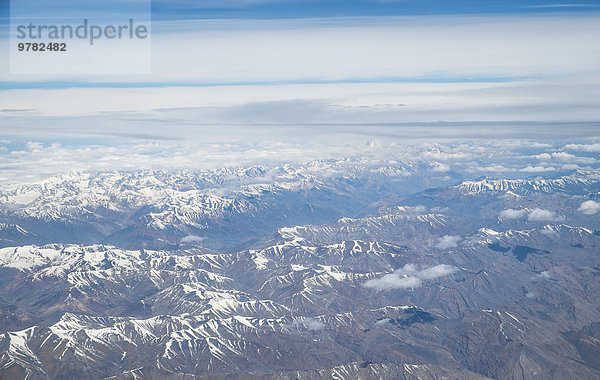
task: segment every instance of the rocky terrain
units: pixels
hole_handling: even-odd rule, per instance
[[[552,177],[466,179],[459,173],[439,172],[432,163],[373,163],[357,160],[315,161],[300,167],[255,167],[197,172],[157,171],[78,173],[0,190],[0,371],[0,378],[55,379],[82,378],[153,379],[223,378],[386,379],[408,378],[589,379],[600,378],[600,214],[583,208],[582,203],[600,199],[600,171],[576,170]]]

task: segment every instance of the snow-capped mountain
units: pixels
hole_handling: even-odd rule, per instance
[[[415,192],[431,185],[445,183],[448,179],[435,172],[433,164],[401,163],[391,166],[385,162],[378,164],[356,160],[313,161],[302,167],[254,167],[193,172],[139,171],[130,172],[78,173],[53,178],[38,184],[0,190],[0,219],[38,235],[41,242],[51,243],[56,241],[87,244],[105,243],[132,248],[177,248],[186,236],[200,236],[204,245],[213,249],[238,248],[289,224],[320,223],[355,214],[372,202],[388,194]],[[7,234],[6,241],[14,241]]]
[[[598,172],[582,171],[552,179],[490,179],[459,182],[423,163],[378,164],[345,160],[316,162],[300,167],[228,169],[203,172],[133,172],[77,173],[37,184],[1,190],[3,247],[0,253],[0,377],[38,379],[71,378],[289,378],[594,378],[600,375],[598,363],[600,299],[599,214],[581,212],[580,205],[598,192]]]
[[[556,178],[549,179],[545,178],[521,179],[489,179],[489,178],[473,181],[465,181],[455,186],[449,188],[451,193],[469,196],[484,194],[492,194],[496,193],[507,194],[525,195],[533,193],[555,193],[559,192],[564,193],[583,194],[600,191],[600,175],[597,171],[587,170],[577,170],[573,174]]]

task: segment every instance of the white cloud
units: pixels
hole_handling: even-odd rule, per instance
[[[563,162],[569,162],[585,164],[591,164],[596,162],[596,159],[589,157],[580,157],[569,153],[563,152],[555,152],[551,154],[552,158]]]
[[[409,77],[434,73],[443,73],[447,76],[471,74],[524,77],[541,73],[588,73],[596,70],[597,53],[595,36],[600,29],[597,16],[566,15],[527,17],[514,16],[460,17],[423,17],[335,19],[305,20],[299,24],[279,20],[206,22],[202,20],[182,23],[155,21],[153,25],[153,81],[221,81],[300,80],[306,78],[326,78],[336,79],[369,75]],[[197,41],[190,47],[189,40]],[[115,81],[109,77],[106,82]]]
[[[520,209],[518,210],[510,208],[500,212],[499,217],[506,220],[522,219],[526,217],[528,221],[533,222],[556,222],[564,219],[564,217],[558,216],[554,211],[546,210],[540,208],[536,208],[532,210]]]
[[[552,158],[557,159],[566,160],[570,160],[577,157],[577,156],[574,155],[569,153],[563,152],[553,152],[551,155]]]
[[[580,166],[576,164],[563,164],[560,169],[563,170],[575,170],[580,168]]]
[[[561,151],[556,152],[537,154],[529,157],[544,161],[545,162],[541,163],[546,165],[542,166],[531,167],[536,169],[533,169],[530,171],[539,170],[543,171],[543,169],[538,169],[541,167],[547,167],[548,163],[546,162],[553,160],[557,161],[570,163],[591,164],[595,163],[596,159],[589,157],[581,157],[567,152]]]
[[[457,268],[449,265],[443,264],[423,269],[418,269],[416,265],[412,264],[407,264],[402,268],[397,270],[393,273],[384,275],[383,277],[365,282],[363,286],[369,288],[379,290],[406,289],[413,289],[421,286],[423,282],[450,275],[457,272]]]
[[[592,200],[588,200],[588,201],[583,202],[580,206],[577,211],[578,211],[586,215],[594,215],[599,212],[600,212],[600,203]]]
[[[299,329],[303,327],[309,330],[314,331],[318,331],[323,330],[326,326],[326,324],[314,318],[310,317],[299,317],[289,324],[286,324],[285,327],[290,328],[297,331]]]
[[[590,152],[594,153],[596,152],[600,152],[600,143],[595,143],[591,144],[568,144],[564,146],[564,149],[574,151]]]
[[[535,155],[532,157],[542,160],[548,160],[552,159],[552,156],[548,153],[543,153]]]
[[[416,288],[421,286],[422,280],[416,277],[410,276],[404,276],[398,273],[393,273],[391,274],[387,274],[380,278],[376,279],[368,280],[364,285],[365,287],[380,290],[405,289],[412,288]]]
[[[315,331],[323,330],[326,326],[324,323],[317,320],[313,318],[304,318],[301,322],[308,330]]]
[[[456,272],[458,270],[454,267],[449,265],[442,264],[436,266],[424,269],[413,274],[423,280],[429,280],[450,275]]]
[[[537,208],[533,210],[528,214],[528,221],[539,222],[555,221],[559,221],[564,219],[556,214],[555,212],[548,210]]]
[[[538,278],[545,279],[550,279],[551,277],[551,273],[548,271],[542,271],[542,272],[538,274]]]
[[[528,212],[524,209],[518,209],[520,210],[514,209],[508,209],[501,211],[499,215],[500,218],[510,220],[524,218],[527,213]]]
[[[423,153],[423,157],[427,159],[444,160],[463,160],[468,158],[472,156],[471,154],[463,152],[449,152],[433,150]]]
[[[532,166],[528,166],[519,170],[522,172],[533,173],[539,173],[550,172],[555,171],[555,167]]]
[[[384,318],[375,322],[375,325],[378,326],[384,326],[390,323],[391,321],[391,319],[389,318]]]
[[[187,143],[167,141],[123,144],[116,144],[112,146],[89,145],[77,146],[63,146],[56,144],[42,146],[38,143],[28,143],[28,150],[14,150],[0,153],[0,158],[3,168],[1,181],[8,185],[38,182],[50,177],[76,171],[145,170],[177,170],[182,169],[203,170],[226,166],[262,165],[306,162],[307,160],[322,159],[341,156],[354,157],[361,154],[360,145],[345,144],[337,146],[332,144],[279,142],[270,140],[260,143],[248,142],[214,143],[210,141],[203,143]],[[371,154],[376,157],[386,151],[376,150]]]
[[[552,278],[551,272],[548,270],[546,270],[531,276],[531,280],[534,281],[543,280],[547,280]],[[527,294],[531,294],[529,293],[528,293],[525,295],[529,298],[533,298],[538,296],[532,293],[531,292],[532,296],[527,296]]]
[[[461,154],[462,145],[453,144],[439,145],[423,144],[423,140],[408,141],[403,137],[405,132],[401,127],[395,128],[383,127],[379,130],[376,126],[366,129],[362,127],[324,130],[316,135],[313,128],[280,127],[268,126],[262,127],[232,126],[215,132],[215,128],[198,126],[188,129],[182,129],[176,139],[169,139],[169,129],[151,131],[140,127],[126,131],[136,137],[129,139],[120,135],[117,127],[105,129],[112,139],[119,139],[124,141],[96,145],[50,144],[33,141],[11,145],[6,149],[0,149],[0,159],[2,166],[0,185],[30,183],[72,171],[105,171],[109,170],[174,169],[204,170],[227,166],[298,164],[313,160],[337,158],[352,158],[378,163],[387,162],[392,166],[401,161],[413,161],[415,157],[426,157],[428,152],[444,152],[453,156]],[[498,142],[493,145],[481,142],[470,150],[482,150],[476,161],[452,161],[452,169],[458,172],[470,173],[475,165],[487,164],[482,168],[486,174],[500,165],[504,168],[520,161],[521,155]],[[382,144],[370,150],[365,144],[372,133],[389,135],[390,144]],[[432,168],[440,163],[435,159],[426,164]],[[188,140],[180,140],[181,135],[189,133]],[[50,136],[39,136],[39,138],[52,141]],[[453,127],[445,126],[438,129],[446,131]],[[460,133],[461,127],[456,127],[456,133]],[[219,133],[226,133],[230,137],[224,137]],[[466,150],[463,154],[474,154]],[[451,177],[443,180],[452,181]],[[392,136],[397,132],[398,138]],[[85,139],[83,135],[77,138]]]
[[[43,144],[39,142],[34,142],[30,141],[25,144],[27,150],[34,152],[44,149],[44,145]]]
[[[481,167],[478,166],[472,169],[474,170],[472,171],[479,172],[500,173],[505,172],[515,171],[515,169],[509,168],[504,166],[500,164],[495,164],[493,165],[492,165]]]
[[[438,243],[435,247],[439,249],[443,249],[454,248],[458,246],[458,243],[463,239],[459,236],[449,235],[444,235],[444,236],[440,238]]]
[[[157,22],[153,23],[153,75],[147,76],[88,78],[89,85],[95,81],[123,83],[121,88],[7,89],[0,92],[0,104],[9,109],[32,109],[30,113],[18,117],[3,115],[2,136],[48,139],[48,135],[78,139],[82,136],[97,141],[124,131],[187,139],[203,139],[208,129],[218,130],[228,137],[236,135],[228,128],[213,128],[218,124],[239,124],[276,122],[288,126],[301,122],[374,123],[484,120],[481,124],[461,128],[463,135],[483,133],[515,137],[516,133],[494,125],[482,125],[489,121],[511,121],[599,120],[597,63],[600,55],[595,37],[600,30],[599,16],[548,15],[530,18],[520,16],[371,18],[289,21]],[[448,78],[482,77],[479,83],[436,83],[436,74]],[[542,135],[546,126],[535,127],[519,126],[519,132],[529,136]],[[572,136],[593,135],[593,128],[574,127],[569,130]],[[464,153],[437,153],[441,160],[465,159]],[[572,144],[567,148],[594,152],[599,144],[581,145]],[[0,81],[14,82],[7,67],[0,67]],[[428,134],[440,138],[439,132],[422,128],[416,133],[406,132],[405,136]],[[551,171],[536,164],[523,170],[529,172]],[[126,88],[128,81],[141,82],[144,88]],[[69,78],[37,78],[22,80],[65,81]],[[507,78],[505,82],[485,81],[491,77]],[[517,78],[539,77],[542,72],[544,80],[525,80]],[[242,130],[248,137],[254,134],[255,128]],[[489,166],[490,171],[503,172],[505,168]],[[369,83],[340,83],[359,79]],[[407,78],[408,83],[389,78]],[[278,84],[261,86],[252,83]],[[189,40],[198,42],[190,47]]]
[[[179,241],[182,243],[198,243],[203,241],[205,239],[202,237],[193,235],[189,235],[184,237]]]
[[[434,163],[434,167],[433,167],[432,171],[437,172],[446,172],[450,171],[450,166],[446,164],[442,163]]]
[[[597,71],[598,52],[593,31],[600,31],[598,17],[548,16],[531,18],[513,17],[453,17],[385,19],[324,20],[293,23],[277,21],[206,23],[202,21],[181,23],[153,23],[153,75],[140,78],[89,78],[106,82],[141,81],[150,86],[142,88],[89,88],[6,90],[0,91],[0,104],[11,109],[32,108],[37,114],[19,117],[18,125],[8,121],[2,126],[4,136],[10,132],[31,137],[44,133],[70,133],[104,137],[113,129],[130,131],[136,128],[127,117],[137,119],[143,130],[189,138],[194,122],[209,124],[277,121],[288,125],[301,122],[415,122],[483,120],[487,121],[526,120],[599,120],[600,114],[596,93],[598,77],[585,74]],[[481,83],[433,83],[432,73],[444,73],[444,77],[483,76]],[[462,128],[463,134],[484,130],[515,137],[501,127],[478,126]],[[390,83],[385,77],[424,78],[422,83]],[[540,75],[552,77],[554,71],[561,78],[532,81],[509,79]],[[371,77],[372,83],[326,83],[331,81]],[[235,83],[256,83],[262,81],[279,84],[275,86],[231,85]],[[506,83],[486,82],[485,77],[509,77]],[[442,159],[464,159],[463,154],[439,154]],[[169,129],[154,120],[144,123],[140,119],[161,119],[169,122]],[[65,116],[98,118],[93,120],[64,120]],[[294,84],[311,79],[325,82],[314,84]],[[524,133],[534,134],[530,127],[520,127]],[[199,43],[191,46],[187,43],[191,38]],[[204,86],[208,82],[228,85]],[[457,48],[456,41],[469,48]],[[45,129],[34,128],[44,122]],[[562,26],[573,25],[567,31]]]

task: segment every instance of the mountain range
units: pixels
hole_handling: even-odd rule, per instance
[[[285,379],[350,378],[373,379],[424,378],[497,379],[599,378],[600,374],[600,215],[580,211],[581,203],[600,199],[600,171],[577,170],[553,177],[509,178],[465,178],[463,174],[441,170],[432,162],[394,162],[348,159],[315,161],[296,166],[229,168],[206,171],[121,171],[72,173],[31,185],[7,186],[0,190],[0,378],[54,379],[87,378],[142,379],[186,379],[191,377]]]

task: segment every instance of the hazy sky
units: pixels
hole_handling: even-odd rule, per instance
[[[7,55],[3,54],[0,69],[0,159],[23,150],[26,142],[83,146],[151,143],[173,141],[189,143],[224,143],[306,142],[328,144],[353,141],[361,145],[371,140],[438,140],[442,138],[549,138],[594,143],[600,132],[600,2],[486,1],[310,1],[262,0],[188,1],[153,2],[151,75],[76,76],[72,74],[19,76],[9,74]],[[0,49],[8,49],[5,33]]]

